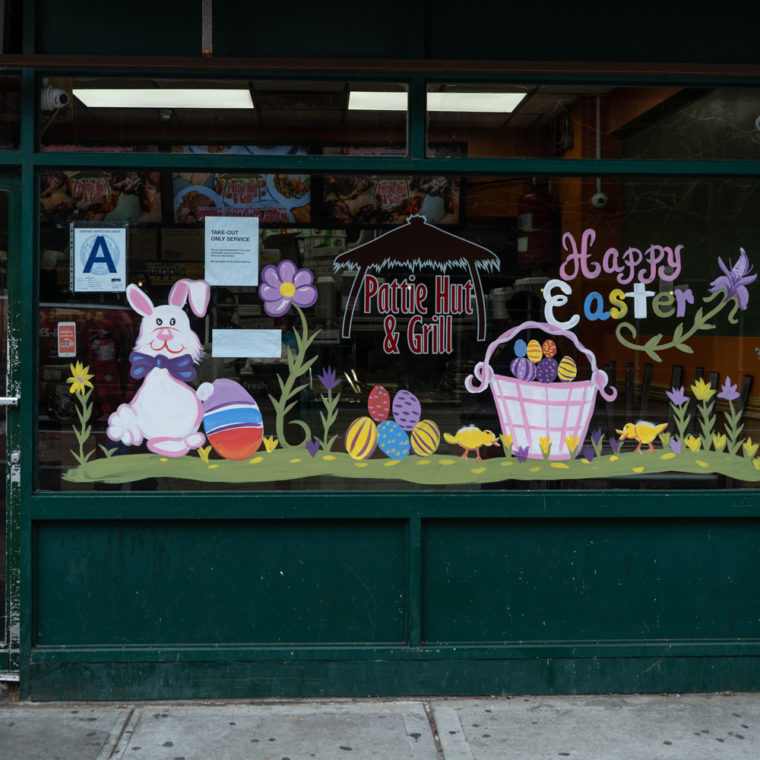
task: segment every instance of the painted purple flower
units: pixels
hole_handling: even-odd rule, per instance
[[[671,388],[671,391],[666,391],[666,394],[671,403],[678,406],[684,403],[688,400],[684,392],[684,388],[682,385],[679,389]]]
[[[336,379],[336,372],[332,367],[328,367],[323,370],[323,372],[317,376],[320,381],[327,390],[331,390],[338,386],[342,382],[340,379]]]
[[[718,397],[729,401],[733,401],[739,398],[741,394],[737,391],[737,384],[731,384],[730,377],[727,376],[721,388],[721,392],[718,393]]]
[[[321,443],[319,439],[315,439],[312,441],[306,441],[305,445],[308,451],[312,458],[314,458],[318,452],[320,448]]]
[[[609,440],[609,444],[612,451],[613,455],[617,454],[620,444],[619,440],[611,437]]]
[[[669,443],[671,450],[676,454],[680,454],[682,447],[682,443],[680,439],[672,438]]]
[[[591,432],[591,439],[594,446],[598,446],[603,434],[602,429],[597,429]]]
[[[590,462],[594,460],[595,454],[594,449],[590,446],[586,445],[583,449],[583,457]]]
[[[740,309],[745,311],[748,305],[749,295],[746,285],[750,284],[757,279],[757,273],[750,275],[752,269],[747,255],[743,248],[740,248],[740,257],[733,266],[730,259],[728,268],[719,256],[718,263],[724,275],[717,277],[711,284],[709,293],[712,294],[722,289],[726,291],[724,302],[735,296]]]
[[[521,447],[517,447],[513,450],[518,462],[523,463],[527,460],[529,452],[529,446],[526,446]]]
[[[313,273],[308,269],[298,269],[295,263],[286,259],[275,265],[268,265],[262,270],[261,277],[262,281],[258,290],[260,296],[264,304],[265,311],[272,317],[278,317],[286,314],[292,303],[299,307],[304,308],[312,306],[317,300],[317,290],[313,283]]]

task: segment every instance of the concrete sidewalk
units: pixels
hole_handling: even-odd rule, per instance
[[[705,694],[676,696],[603,696],[480,698],[442,698],[395,700],[284,700],[217,702],[95,703],[20,703],[7,700],[0,703],[0,759],[5,760],[516,760],[580,759],[585,760],[756,760],[760,755],[760,694]]]

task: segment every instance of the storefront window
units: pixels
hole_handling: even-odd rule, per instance
[[[406,155],[406,87],[399,84],[295,81],[233,80],[216,81],[200,80],[85,78],[70,79],[48,78],[43,85],[41,144],[43,150],[90,150],[122,152],[163,152],[247,155]]]
[[[346,490],[753,487],[760,477],[755,375],[760,347],[756,269],[760,248],[757,183],[730,179],[427,176],[154,172],[72,171],[41,174],[39,488],[46,490]]]
[[[20,132],[19,128],[20,122],[20,77],[12,75],[0,76],[0,149],[18,149],[20,142]]]
[[[428,89],[428,157],[438,155],[441,144],[459,143],[467,156],[485,158],[514,157],[549,157],[614,159],[757,160],[760,156],[760,90],[747,87],[725,87],[707,88],[666,86],[644,87],[601,85],[576,86],[572,85],[498,86],[429,84]]]

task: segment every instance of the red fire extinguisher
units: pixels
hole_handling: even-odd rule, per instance
[[[548,192],[538,188],[534,188],[519,199],[517,224],[518,230],[517,242],[518,262],[521,268],[530,269],[538,265],[550,263],[552,259],[552,239],[553,205],[552,199]]]

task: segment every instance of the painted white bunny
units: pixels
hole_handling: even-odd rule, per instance
[[[203,383],[196,391],[187,384],[196,378],[195,364],[201,359],[202,349],[198,336],[191,330],[188,316],[182,308],[187,300],[195,316],[205,316],[211,289],[206,281],[183,279],[174,284],[169,295],[168,304],[155,307],[149,297],[133,283],[126,288],[127,299],[133,309],[143,317],[135,346],[130,356],[130,376],[144,381],[129,404],[121,404],[108,420],[107,437],[128,445],[139,445],[146,439],[149,451],[168,457],[179,457],[203,445],[206,437],[199,429],[202,418],[202,402],[214,391],[210,383]]]

